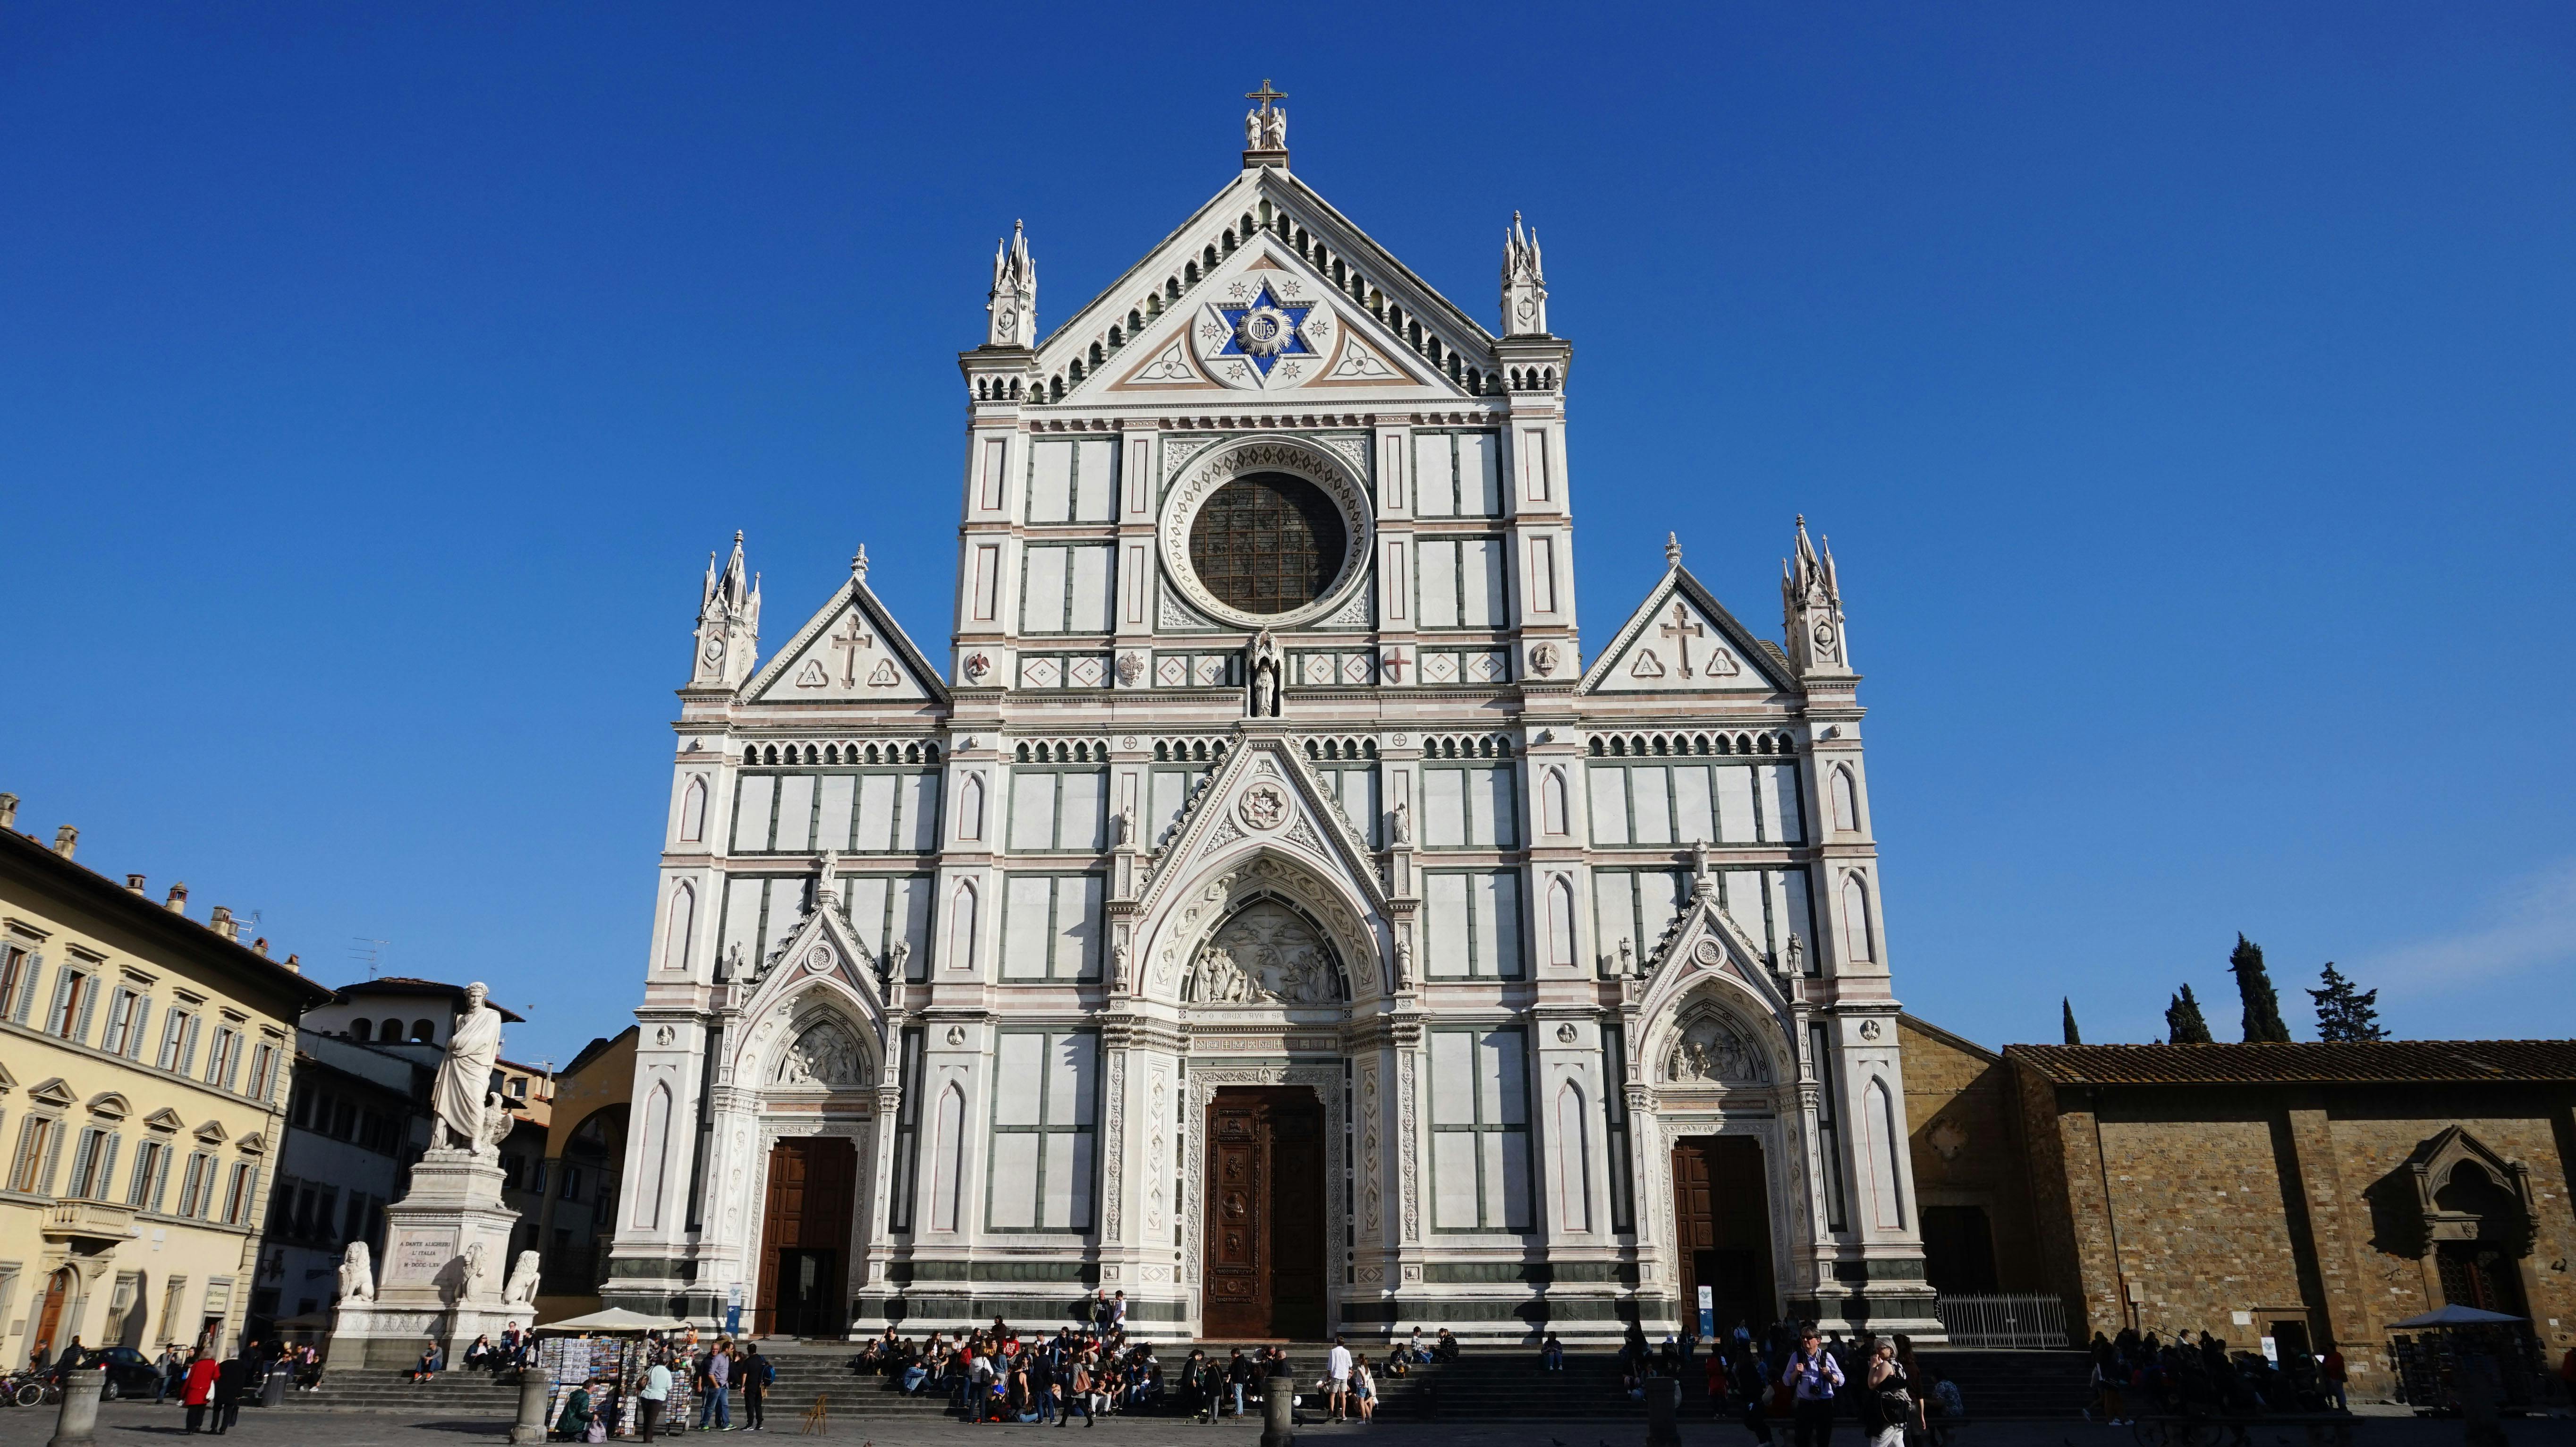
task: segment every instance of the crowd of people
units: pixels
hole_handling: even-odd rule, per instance
[[[250,1340],[231,1356],[221,1356],[204,1346],[183,1351],[177,1343],[167,1344],[152,1364],[156,1373],[151,1401],[156,1405],[175,1401],[184,1408],[184,1430],[189,1433],[225,1434],[237,1421],[241,1402],[258,1394],[272,1373],[286,1372],[296,1387],[309,1390],[319,1379],[320,1355],[312,1346]],[[62,1382],[73,1372],[102,1366],[104,1353],[87,1348],[75,1334],[58,1353],[39,1346],[31,1353],[26,1376],[41,1381]]]
[[[1079,1333],[1070,1325],[1023,1335],[999,1317],[983,1330],[905,1338],[893,1329],[863,1345],[847,1364],[857,1375],[882,1377],[892,1388],[914,1396],[938,1394],[969,1421],[1065,1425],[1078,1414],[1089,1429],[1105,1414],[1185,1415],[1204,1424],[1257,1411],[1275,1379],[1301,1403],[1310,1390],[1319,1415],[1334,1421],[1368,1422],[1375,1416],[1377,1367],[1336,1337],[1312,1382],[1304,1382],[1282,1347],[1234,1348],[1224,1355],[1200,1349],[1167,1363],[1150,1344],[1128,1338],[1122,1315],[1097,1317]],[[1403,1347],[1389,1352],[1388,1370],[1402,1376]],[[1420,1348],[1419,1360],[1432,1360],[1431,1348]]]
[[[2183,1332],[2162,1344],[2155,1333],[2125,1329],[2114,1339],[2096,1333],[2091,1344],[2091,1399],[2084,1416],[2113,1426],[2131,1424],[2140,1412],[2170,1415],[2204,1415],[2341,1411],[2346,1409],[2346,1367],[2340,1352],[2330,1348],[2322,1359],[2303,1351],[2284,1352],[2277,1363],[2259,1352],[2234,1350],[2216,1334]]]
[[[1865,1333],[1847,1342],[1839,1333],[1821,1333],[1814,1323],[1780,1321],[1757,1333],[1745,1322],[1710,1344],[1703,1362],[1697,1333],[1667,1338],[1659,1348],[1650,1345],[1642,1330],[1632,1327],[1619,1355],[1623,1385],[1632,1398],[1643,1399],[1649,1378],[1683,1379],[1695,1373],[1704,1380],[1710,1413],[1739,1420],[1763,1447],[1773,1444],[1775,1420],[1786,1418],[1795,1447],[1828,1447],[1838,1421],[1852,1418],[1873,1447],[1948,1447],[1956,1421],[1965,1415],[1964,1395],[1942,1370],[1921,1363],[1907,1336],[1878,1337]],[[1542,1369],[1562,1370],[1562,1348],[1551,1334],[1541,1348]]]

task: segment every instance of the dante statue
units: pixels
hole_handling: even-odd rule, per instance
[[[433,1148],[454,1145],[480,1154],[489,1153],[486,1097],[501,1041],[502,1016],[486,1003],[487,988],[477,981],[467,986],[465,1008],[456,1016],[446,1058],[440,1064],[433,1093]]]
[[[503,1301],[506,1306],[532,1307],[541,1276],[541,1254],[533,1248],[519,1252],[503,1292]]]
[[[338,1272],[339,1300],[342,1304],[372,1302],[375,1297],[370,1248],[366,1239],[356,1239],[349,1242]]]

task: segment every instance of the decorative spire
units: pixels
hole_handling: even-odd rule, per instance
[[[1828,538],[1821,553],[1810,539],[1802,513],[1796,520],[1795,558],[1783,561],[1784,626],[1790,659],[1800,675],[1819,673],[1848,674],[1849,670],[1837,574]]]
[[[1288,152],[1285,137],[1286,111],[1275,103],[1287,99],[1286,93],[1276,91],[1266,77],[1258,90],[1246,94],[1246,98],[1256,102],[1255,108],[1247,113],[1245,120],[1246,147],[1243,153],[1244,170],[1253,170],[1267,166],[1288,167]]]
[[[1682,559],[1682,551],[1677,539],[1677,533],[1668,532],[1668,538],[1664,548],[1664,553],[1669,567],[1679,567]]]
[[[988,298],[989,325],[987,347],[1033,348],[1035,337],[1035,266],[1026,240],[1023,223],[1015,220],[1013,235],[1007,243],[998,242],[993,267],[993,282]]]
[[[863,544],[861,544],[853,556],[850,564],[854,580],[864,583],[869,567],[869,561]]]
[[[1542,259],[1535,231],[1524,229],[1521,213],[1515,211],[1512,225],[1507,229],[1502,274],[1503,333],[1508,336],[1542,336],[1547,334],[1546,301]]]
[[[729,557],[719,571],[711,552],[696,629],[696,655],[692,670],[693,686],[715,686],[737,684],[749,676],[756,651],[760,596],[759,575],[748,570],[741,531],[737,530]]]

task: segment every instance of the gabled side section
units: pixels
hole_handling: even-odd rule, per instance
[[[901,703],[948,702],[944,682],[865,583],[866,562],[863,550],[855,560],[851,578],[744,688],[739,696],[746,702]]]
[[[1667,549],[1671,560],[1666,573],[1586,673],[1581,691],[1596,694],[1668,693],[1683,694],[1797,692],[1797,686],[1775,651],[1754,635],[1680,564],[1677,547]]]

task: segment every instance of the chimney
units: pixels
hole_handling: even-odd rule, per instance
[[[141,873],[127,873],[126,878],[126,887],[130,892],[140,896],[145,894],[145,884],[146,876]]]
[[[300,956],[291,952],[284,962],[284,967],[291,971],[300,973]]]
[[[79,831],[77,827],[67,824],[58,827],[53,848],[54,852],[67,860],[73,857]]]
[[[185,914],[187,906],[188,890],[184,882],[173,883],[167,895],[166,907],[173,912]]]
[[[259,937],[251,944],[250,949],[255,953],[263,957],[268,955],[268,941],[266,937]]]
[[[0,828],[13,828],[16,810],[20,801],[18,796],[13,793],[0,793]]]
[[[230,908],[218,905],[212,908],[207,926],[220,936],[228,940],[236,939],[236,927]]]

